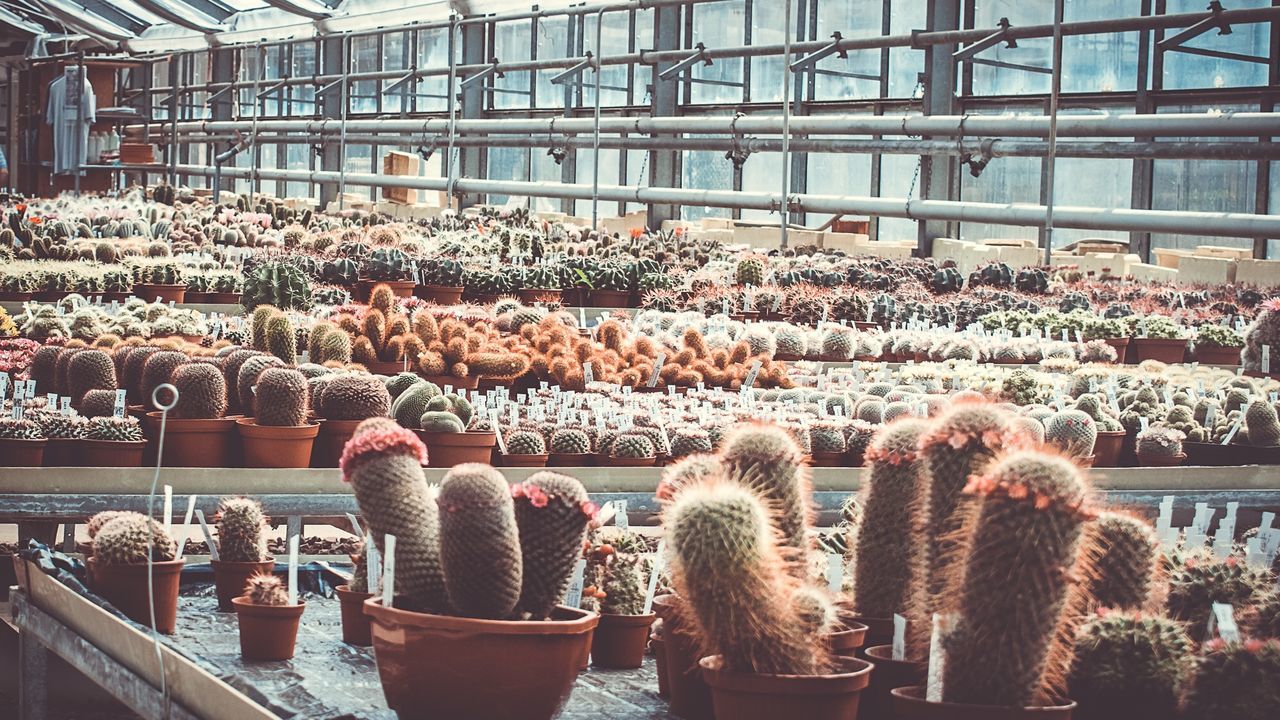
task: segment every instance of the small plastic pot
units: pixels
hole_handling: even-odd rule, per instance
[[[501,467],[546,467],[548,458],[548,454],[499,454]]]
[[[147,444],[145,440],[141,441],[120,441],[84,439],[80,441],[81,445],[79,456],[79,464],[83,467],[138,467],[142,465],[143,455]]]
[[[1194,356],[1197,361],[1203,364],[1212,365],[1237,366],[1241,364],[1241,354],[1244,347],[1217,347],[1196,345],[1194,352]]]
[[[839,656],[854,656],[856,651],[863,646],[868,630],[866,625],[855,621],[842,619],[840,626],[832,632],[824,634],[823,638],[828,644],[833,654]]]
[[[231,600],[244,594],[250,580],[253,576],[272,574],[276,562],[272,557],[260,562],[238,562],[215,560],[209,561],[214,572],[216,594],[218,601],[218,610],[222,612],[232,612],[236,610]]]
[[[596,455],[593,453],[549,453],[546,465],[549,467],[587,467],[594,466]]]
[[[710,720],[714,717],[710,689],[705,682],[698,663],[701,655],[694,640],[683,628],[688,621],[681,618],[682,613],[687,612],[681,599],[675,595],[664,595],[655,598],[653,608],[657,616],[662,618],[666,673],[671,713],[687,720]]]
[[[628,669],[641,667],[645,650],[651,627],[656,616],[653,612],[645,615],[623,615],[602,613],[594,634],[591,647],[591,663],[597,667],[604,668]]]
[[[162,302],[173,302],[178,305],[185,301],[186,288],[185,284],[176,284],[172,285],[162,284],[135,283],[133,289],[133,295],[149,303],[158,299]]]
[[[245,468],[307,468],[310,464],[312,446],[319,431],[319,423],[311,423],[300,426],[260,426],[252,418],[242,418],[235,421],[242,441]]]
[[[77,466],[81,440],[72,438],[57,438],[55,439],[47,439],[43,457],[44,467],[68,467]]]
[[[0,439],[0,467],[42,467],[46,446],[48,441],[44,439],[7,439]]]
[[[429,432],[420,430],[415,432],[427,447],[427,467],[438,468],[451,468],[459,464],[476,462],[486,464],[490,462],[492,450],[496,443],[496,435],[492,432]]]
[[[1175,455],[1159,454],[1150,454],[1138,452],[1136,453],[1138,465],[1144,467],[1168,467],[1181,466],[1186,462],[1187,456],[1185,452],[1181,452]]]
[[[456,305],[460,302],[464,289],[462,286],[457,287],[418,285],[415,289],[415,294],[422,299],[434,302],[439,305],[446,306]]]
[[[655,660],[656,671],[658,684],[658,694],[660,698],[669,699],[669,692],[666,655],[665,642],[662,636],[657,634],[652,634],[649,638],[650,644]]]
[[[337,586],[335,590],[339,598],[342,627],[343,641],[352,645],[366,647],[372,645],[370,618],[363,611],[363,602],[373,596],[373,593],[352,591],[346,584]]]
[[[266,661],[278,661],[291,659],[294,654],[300,619],[305,609],[305,601],[294,605],[269,606],[253,604],[243,597],[237,597],[232,600],[237,616],[242,657],[247,660]]]
[[[1105,468],[1115,467],[1119,465],[1121,453],[1126,435],[1126,431],[1103,431],[1099,430],[1097,435],[1094,447],[1094,467]]]
[[[164,453],[164,464],[168,467],[235,467],[238,453],[238,436],[236,432],[236,416],[210,419],[186,419],[168,418],[165,423],[166,435]],[[146,413],[148,429],[151,436],[158,436],[161,414],[158,410]]]
[[[1185,357],[1187,349],[1187,339],[1133,338],[1132,344],[1137,362],[1141,362],[1145,360],[1154,360],[1170,364],[1182,363]]]

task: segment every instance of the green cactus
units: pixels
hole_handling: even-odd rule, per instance
[[[380,247],[372,250],[362,263],[361,274],[365,279],[380,281],[399,281],[412,279],[413,271],[409,257],[399,249],[387,247]]]
[[[165,531],[161,524],[138,513],[127,513],[114,518],[102,525],[93,539],[93,556],[97,561],[107,565],[119,565],[147,563],[149,556],[152,561],[161,562],[174,560],[177,548],[176,542]]]
[[[842,453],[846,452],[846,441],[844,432],[839,426],[833,423],[826,423],[818,422],[810,425],[809,432],[810,444],[813,452]]]
[[[282,606],[289,605],[288,594],[281,579],[271,574],[260,574],[249,578],[247,584],[244,596],[251,604],[259,606]]]
[[[52,391],[57,360],[63,349],[60,345],[44,345],[37,349],[31,361],[29,372],[29,378],[35,381],[38,392]]]
[[[254,389],[255,421],[259,426],[298,427],[305,425],[307,421],[309,393],[305,376],[293,369],[277,367],[266,368],[258,377]]]
[[[488,465],[468,463],[456,466],[445,475],[438,499],[440,530],[440,556],[450,603],[460,615],[488,619],[507,619],[520,599],[522,580],[521,544],[510,489],[502,475]]]
[[[747,256],[738,261],[735,273],[736,284],[744,286],[759,286],[764,284],[764,262],[757,256]]]
[[[64,415],[51,410],[36,412],[34,419],[40,427],[41,433],[46,439],[79,439],[85,436],[88,430],[88,420],[78,415]]]
[[[671,434],[671,454],[675,459],[697,454],[709,453],[713,451],[710,435],[701,428],[688,427],[674,430]]]
[[[246,270],[241,303],[249,311],[265,303],[284,310],[308,310],[312,304],[312,296],[309,279],[303,271],[294,265],[283,261],[268,260],[261,263],[251,270]]]
[[[557,428],[553,433],[550,440],[550,452],[560,454],[583,454],[591,452],[591,440],[589,435],[584,431],[578,428]]]
[[[857,531],[857,562],[854,569],[853,592],[855,612],[864,617],[891,618],[895,613],[908,617],[908,629],[913,631],[907,650],[915,660],[924,649],[919,632],[925,623],[917,603],[927,574],[924,532],[917,519],[924,513],[928,495],[928,485],[918,453],[919,440],[930,430],[925,420],[905,419],[887,427],[877,434],[866,452],[868,470],[863,502],[862,520]]]
[[[265,532],[268,520],[262,511],[262,504],[252,498],[240,497],[224,498],[218,506],[218,553],[223,562],[260,562],[267,559],[267,540]]]
[[[44,438],[40,425],[34,421],[26,418],[18,419],[6,416],[0,418],[0,438],[20,440],[35,440]]]
[[[1064,410],[1052,415],[1044,421],[1044,440],[1053,445],[1072,458],[1087,458],[1093,455],[1098,427],[1094,420],[1082,410]]]
[[[1176,717],[1181,683],[1190,665],[1193,647],[1179,623],[1161,616],[1144,615],[1137,612],[1106,612],[1087,618],[1077,631],[1071,673],[1068,680],[1069,696],[1079,704],[1081,714],[1093,717],[1113,717],[1118,710],[1142,708],[1143,715],[1151,717]]]
[[[1082,509],[1088,491],[1079,469],[1068,460],[1032,451],[1007,453],[971,481],[966,491],[981,500],[966,558],[950,570],[958,574],[955,627],[944,639],[947,660],[943,680],[943,701],[1014,708],[1048,704],[1066,688],[1055,687],[1057,678],[1064,681],[1070,647],[1055,641],[1070,623],[1066,609],[1069,592],[1076,588],[1073,572],[1088,513]]]
[[[249,413],[256,409],[254,389],[262,372],[269,368],[279,368],[284,367],[284,363],[273,355],[259,354],[250,357],[244,360],[236,374],[236,387],[238,395],[239,407]]]
[[[688,604],[689,618],[704,655],[720,655],[725,668],[731,671],[791,675],[821,674],[829,664],[824,649],[813,637],[797,631],[804,623],[799,606],[791,598],[800,584],[774,539],[776,534],[761,496],[733,481],[709,480],[682,488],[663,515],[672,580],[680,597]]]
[[[174,372],[177,368],[189,361],[189,357],[185,353],[174,351],[160,351],[147,358],[140,377],[139,398],[141,403],[151,408],[153,401],[153,393],[158,386],[169,383]],[[171,401],[172,397],[160,397],[161,401],[167,404]]]
[[[508,453],[514,455],[542,455],[547,453],[544,436],[539,432],[535,430],[517,428],[504,435]]]
[[[427,458],[425,445],[410,431],[402,428],[389,418],[378,417],[363,421],[344,448],[340,463],[345,481],[352,485],[358,505],[379,550],[385,552],[383,538],[389,534],[396,537],[396,574],[394,607],[423,612],[447,613],[450,609],[440,557],[439,512],[433,491],[426,482],[422,467]]]
[[[297,336],[292,323],[284,313],[276,313],[269,318],[264,325],[265,349],[286,364],[293,364],[297,358]]]
[[[421,428],[421,418],[428,410],[428,404],[433,399],[443,397],[440,388],[433,383],[419,379],[416,383],[400,393],[391,405],[390,412],[392,418],[405,427],[412,428]],[[447,405],[442,408],[433,412],[446,412]]]
[[[386,417],[391,410],[391,399],[384,384],[373,376],[361,373],[337,376],[327,383],[316,409],[319,416],[329,420],[362,420],[374,417]]]
[[[567,589],[574,566],[581,553],[588,525],[594,519],[596,508],[581,483],[572,477],[548,471],[541,471],[511,488],[519,531],[523,573],[522,586],[517,611],[519,617],[538,620],[548,617]]]
[[[1099,549],[1094,567],[1095,575],[1090,581],[1090,594],[1098,607],[1119,610],[1138,610],[1146,606],[1150,595],[1157,562],[1158,541],[1152,527],[1144,520],[1122,513],[1109,511],[1100,513],[1089,525],[1090,545]]]
[[[1249,403],[1245,412],[1245,426],[1249,445],[1257,447],[1274,447],[1280,445],[1280,422],[1274,405],[1264,400],[1255,400]]]
[[[600,580],[600,586],[605,595],[600,604],[600,611],[607,614],[624,615],[641,615],[643,611],[647,580],[644,570],[645,564],[641,555],[620,552],[611,556],[609,561],[604,565]]]
[[[619,435],[610,446],[610,453],[611,457],[634,459],[655,457],[656,449],[652,440],[645,434],[638,432],[630,432]]]
[[[1273,717],[1280,704],[1280,639],[1250,639],[1240,643],[1225,643],[1220,639],[1215,639],[1205,646],[1203,654],[1196,658],[1184,697],[1183,716],[1187,720],[1220,720],[1226,718],[1257,720]]]
[[[1252,567],[1235,553],[1221,560],[1202,548],[1190,552],[1170,554],[1165,561],[1168,583],[1166,607],[1170,617],[1186,622],[1188,634],[1198,642],[1207,630],[1207,624],[1213,603],[1225,603],[1237,608],[1244,608],[1263,596],[1275,579],[1268,570]]]
[[[771,503],[776,512],[775,521],[786,545],[802,551],[808,549],[812,526],[811,492],[808,469],[803,463],[803,455],[792,434],[778,425],[760,422],[750,422],[733,427],[723,440],[720,453],[726,476],[757,491],[766,502]]]
[[[227,410],[227,391],[225,378],[216,366],[205,363],[190,363],[179,366],[172,374],[171,382],[178,390],[179,396],[177,402],[170,412],[175,419],[210,419],[223,417]]]
[[[425,432],[448,432],[457,433],[464,432],[466,428],[457,416],[448,411],[426,411],[420,417],[417,426]]]
[[[421,382],[421,378],[413,372],[402,372],[387,379],[384,384],[392,400],[396,399],[406,390]]]
[[[68,372],[68,393],[73,407],[79,408],[86,393],[94,389],[102,389],[114,392],[117,387],[115,365],[110,355],[100,350],[87,350],[77,354],[71,359]]]
[[[136,418],[126,416],[119,418],[106,416],[91,418],[85,438],[93,440],[121,442],[143,442],[145,438],[140,424]]]
[[[1176,429],[1157,423],[1138,433],[1135,440],[1135,450],[1140,455],[1163,456],[1175,456],[1182,453],[1182,442],[1185,438],[1185,434]]]

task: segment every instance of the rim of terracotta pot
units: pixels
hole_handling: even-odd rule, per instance
[[[609,456],[605,461],[611,465],[619,467],[646,467],[654,465],[657,459],[655,455],[647,458],[621,458],[613,456]]]
[[[385,607],[379,595],[363,601],[364,613],[379,622],[388,625],[436,630],[450,630],[462,633],[490,633],[510,635],[584,634],[590,632],[597,626],[600,615],[594,612],[565,606],[557,606],[554,612],[576,616],[565,620],[495,620],[439,615]]]
[[[342,419],[336,420],[318,417],[314,420],[321,425],[321,432],[327,435],[353,430],[367,419]]]
[[[82,438],[80,441],[88,447],[109,448],[123,448],[127,447],[132,448],[144,447],[147,443],[146,439],[137,441],[117,440],[104,440],[98,439]]]
[[[166,432],[173,432],[196,433],[221,431],[228,432],[234,430],[237,421],[244,416],[233,415],[216,418],[176,418],[170,417],[165,420],[166,426]],[[161,411],[151,411],[146,413],[147,418],[158,424],[162,415]]]
[[[335,591],[341,596],[349,598],[360,597],[362,602],[366,599],[373,597],[374,593],[366,592],[360,592],[351,590],[348,584],[342,584],[334,587]]]
[[[846,641],[841,645],[853,648],[862,647],[869,630],[866,624],[847,618],[841,618],[840,629],[825,633],[826,637],[830,639],[838,638]]]
[[[799,695],[832,695],[849,693],[866,688],[869,683],[873,666],[870,662],[849,656],[837,656],[834,660],[837,671],[820,675],[795,675],[740,672],[722,669],[722,656],[712,655],[698,660],[704,680],[711,688],[746,693]]]
[[[653,611],[647,614],[636,615],[605,613],[599,613],[600,623],[602,624],[606,622],[613,625],[628,626],[634,626],[651,625],[657,616]]]
[[[1173,467],[1185,464],[1187,457],[1185,451],[1174,455],[1135,453],[1140,465],[1150,467]]]
[[[886,664],[891,663],[915,667],[923,671],[927,667],[927,663],[919,661],[913,661],[904,659],[900,660],[893,659],[892,654],[892,645],[877,645],[864,648],[864,654],[870,658],[874,664],[884,663]]]
[[[944,711],[965,717],[981,717],[993,720],[1002,720],[1029,715],[1068,718],[1077,706],[1076,701],[1069,701],[1060,705],[1024,707],[1009,707],[929,701],[925,699],[926,686],[907,686],[890,690],[894,704],[925,705],[937,708],[938,712],[937,717],[948,717]]]
[[[297,604],[275,605],[260,605],[249,602],[243,595],[231,600],[237,614],[243,614],[264,617],[289,618],[301,616],[306,606],[306,602],[300,599]]]
[[[236,423],[242,436],[251,438],[268,439],[288,438],[292,439],[316,437],[319,432],[320,424],[315,422],[299,426],[266,426],[257,424],[253,418],[238,418]]]
[[[30,444],[31,448],[37,445],[44,446],[48,444],[49,439],[45,438],[37,438],[33,439],[27,438],[0,438],[0,442],[6,443],[23,444]]]
[[[429,448],[432,443],[460,447],[484,447],[496,445],[496,436],[494,432],[485,431],[441,432],[418,430],[420,437]]]
[[[149,564],[145,562],[139,563],[113,564],[102,562],[95,556],[90,556],[86,561],[98,569],[108,569],[119,574],[147,575],[147,569],[149,565],[157,570],[159,574],[181,572],[187,560],[181,559],[166,561],[154,561]]]

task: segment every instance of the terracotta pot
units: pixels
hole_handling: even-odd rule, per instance
[[[822,452],[814,451],[812,454],[813,462],[813,466],[818,467],[838,467],[844,465],[845,459],[845,452]]]
[[[775,353],[773,359],[777,361],[786,362],[795,362],[803,360],[805,358],[801,355],[786,353]]]
[[[154,602],[155,610],[156,631],[170,635],[174,632],[176,625],[177,602],[181,575],[185,560],[166,561],[152,563],[152,594],[148,595],[148,564],[109,565],[99,562],[97,557],[90,557],[88,561],[93,590],[113,605],[132,620],[145,626],[151,626],[150,606]]]
[[[1104,338],[1103,341],[1114,349],[1117,354],[1117,364],[1123,364],[1127,362],[1127,355],[1129,350],[1130,338],[1126,337],[1120,338]]]
[[[1181,466],[1186,462],[1187,456],[1184,451],[1175,455],[1149,454],[1137,452],[1138,465],[1142,467],[1166,467]]]
[[[713,713],[710,689],[704,681],[701,669],[698,664],[701,655],[696,643],[685,628],[687,622],[679,617],[683,611],[683,601],[676,595],[664,595],[655,598],[653,608],[657,616],[662,619],[666,671],[671,713],[687,720],[711,720]]]
[[[823,639],[828,643],[833,654],[840,656],[854,656],[856,650],[863,646],[868,630],[867,625],[854,621],[842,621],[840,628],[834,631],[823,635]]]
[[[211,304],[240,304],[241,295],[237,293],[211,292],[207,301]]]
[[[595,465],[595,453],[549,453],[546,465],[549,467],[589,467]]]
[[[244,466],[250,468],[309,468],[312,445],[319,432],[319,423],[297,426],[278,427],[258,425],[252,418],[242,418],[235,421],[243,444]]]
[[[631,290],[592,290],[589,302],[593,307],[606,308],[620,308],[631,307]]]
[[[909,686],[891,690],[891,706],[895,717],[899,720],[1022,720],[1030,718],[1036,720],[1069,720],[1076,706],[1074,702],[1056,706],[1018,708],[938,702],[931,702],[925,699],[925,686]]]
[[[711,690],[716,718],[740,720],[773,720],[779,718],[803,718],[807,720],[854,720],[858,715],[858,707],[863,689],[867,687],[873,666],[866,661],[850,657],[835,657],[835,671],[824,675],[779,675],[738,672],[722,669],[720,656],[711,656],[700,660],[703,675]]]
[[[880,718],[891,717],[890,692],[896,688],[915,685],[925,681],[927,670],[926,663],[892,659],[892,645],[880,645],[865,648],[865,657],[875,666],[870,682],[862,697],[862,705],[860,711],[865,718]]]
[[[232,601],[237,616],[242,657],[247,660],[276,661],[287,660],[293,658],[300,619],[305,609],[305,601],[294,605],[269,606],[253,604],[243,597],[236,597]]]
[[[655,663],[658,685],[658,694],[660,698],[669,699],[669,691],[665,644],[663,637],[657,634],[652,634],[649,638],[649,642],[655,659]]]
[[[159,298],[161,302],[183,303],[185,299],[186,285],[177,284],[173,285],[159,284],[135,283],[133,290],[133,295],[149,303]]]
[[[0,467],[41,467],[46,446],[48,441],[44,439],[6,439],[0,438]]]
[[[210,293],[206,292],[198,292],[187,290],[184,296],[184,303],[191,304],[205,304],[209,303],[209,297]]]
[[[1241,353],[1244,347],[1217,347],[1196,345],[1194,353],[1195,359],[1203,364],[1233,366],[1241,365]]]
[[[657,457],[639,458],[622,458],[611,456],[607,460],[607,465],[618,467],[651,467],[655,465]]]
[[[505,454],[507,455],[499,455],[502,467],[546,467],[549,454]]]
[[[1072,456],[1071,458],[1080,468],[1090,468],[1095,466],[1096,458],[1096,453],[1088,456]]]
[[[236,431],[236,416],[210,419],[181,419],[169,418],[166,422],[166,432],[164,459],[166,466],[175,467],[235,467],[237,463],[239,437]],[[160,421],[160,411],[147,412],[148,425],[157,433]]]
[[[479,388],[481,377],[467,377],[461,378],[450,376],[422,376],[424,379],[437,385],[443,390],[446,385],[451,386],[455,390],[462,388],[473,390]]]
[[[332,468],[337,467],[344,447],[353,435],[356,429],[363,420],[325,420],[321,421],[318,435],[313,447],[312,460],[312,467]]]
[[[45,303],[53,303],[59,301],[69,293],[67,291],[55,290],[53,291],[38,291],[31,293],[33,301]]]
[[[856,468],[861,467],[865,464],[865,447],[854,450],[849,450],[844,454],[843,466]]]
[[[33,293],[27,292],[22,292],[0,291],[0,301],[13,302],[24,302],[32,300]]]
[[[346,584],[335,587],[340,603],[343,641],[348,644],[365,647],[372,645],[370,618],[363,611],[363,605],[366,599],[373,597],[372,593],[352,591]]]
[[[414,296],[415,290],[417,283],[415,280],[403,280],[365,281],[363,280],[359,282],[370,282],[369,288],[370,292],[375,285],[383,284],[387,285],[392,291],[395,297],[405,298]]]
[[[427,467],[438,468],[451,468],[459,464],[471,462],[489,463],[493,447],[496,445],[496,435],[492,432],[430,432],[418,430],[414,431],[427,447],[428,459]]]
[[[85,439],[80,441],[79,465],[83,467],[142,467],[143,454],[147,445],[146,441],[118,441]]]
[[[274,556],[260,562],[238,562],[215,560],[209,560],[214,572],[216,594],[218,602],[218,610],[222,612],[232,612],[236,610],[232,600],[243,595],[248,586],[248,582],[253,576],[271,574],[275,565]]]
[[[536,289],[525,288],[516,292],[522,303],[529,304],[541,301],[544,298],[554,298],[554,302],[561,302],[563,298],[563,294],[561,290],[557,288],[553,289]]]
[[[370,373],[393,376],[405,371],[413,373],[414,369],[412,362],[407,364],[402,361],[398,360],[396,361],[383,361],[364,363]]]
[[[415,289],[415,294],[422,299],[434,302],[439,305],[446,306],[456,305],[460,302],[464,289],[463,287],[452,287],[438,286],[418,285]]]
[[[47,439],[43,457],[44,467],[70,467],[78,465],[77,459],[80,441],[76,439]]]
[[[1098,430],[1094,448],[1094,467],[1109,468],[1118,466],[1123,445],[1126,435],[1126,431],[1104,431]]]
[[[847,626],[856,623],[868,627],[863,639],[863,646],[866,647],[891,643],[893,638],[893,618],[874,618],[858,616],[849,611],[839,611],[839,617]]]
[[[646,615],[622,615],[602,613],[592,639],[591,648],[591,662],[595,667],[625,669],[641,667],[651,626],[656,616],[653,612]]]
[[[1233,445],[1237,453],[1236,465],[1275,465],[1280,464],[1280,446],[1262,447]]]
[[[387,703],[404,720],[423,718],[503,718],[507,720],[536,720],[552,718],[566,702],[577,676],[580,660],[587,654],[598,618],[597,614],[561,606],[555,610],[551,621],[497,621],[427,614],[383,607],[380,598],[369,598],[363,607],[372,620],[372,638],[378,669]]]
[[[867,330],[876,329],[880,327],[878,323],[867,321],[855,321],[854,324],[855,328],[861,330]]]
[[[1187,340],[1181,339],[1133,338],[1131,341],[1134,348],[1136,361],[1141,362],[1149,359],[1171,364],[1180,363],[1184,360],[1187,348]]]

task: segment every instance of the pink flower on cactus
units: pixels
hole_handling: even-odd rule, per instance
[[[1277,297],[1266,300],[1261,305],[1263,310],[1274,312],[1280,312],[1280,297]]]
[[[599,510],[599,506],[595,503],[589,500],[581,502],[580,507],[583,513],[590,518],[594,519]]]
[[[1263,640],[1255,638],[1250,638],[1244,642],[1244,649],[1251,653],[1257,653],[1265,646],[1265,642]]]
[[[948,438],[948,444],[953,448],[957,450],[961,449],[968,443],[969,438],[965,433],[957,431]]]

